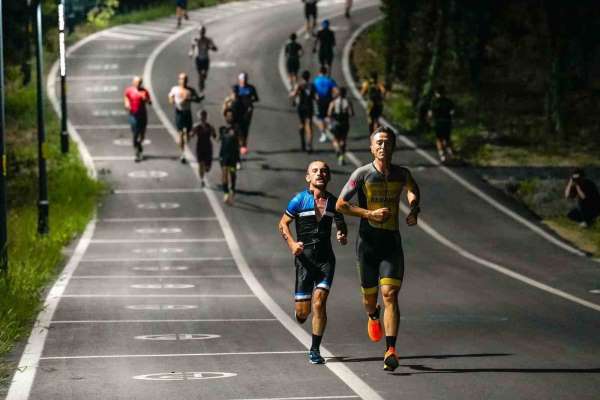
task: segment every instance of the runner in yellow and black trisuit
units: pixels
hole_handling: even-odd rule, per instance
[[[377,303],[378,290],[380,286],[385,310],[384,321],[387,348],[384,357],[384,370],[392,371],[399,366],[395,346],[400,316],[397,297],[402,283],[404,272],[404,260],[399,229],[399,204],[402,193],[406,188],[410,211],[406,219],[408,226],[416,225],[419,211],[419,189],[409,170],[391,163],[392,155],[395,144],[395,135],[390,129],[381,127],[372,134],[370,147],[374,160],[354,171],[342,191],[336,205],[336,210],[341,213],[361,218],[356,249],[364,304],[368,315],[368,334],[372,341],[380,341],[382,336],[379,318],[380,307]],[[358,206],[348,203],[356,193],[358,197]]]

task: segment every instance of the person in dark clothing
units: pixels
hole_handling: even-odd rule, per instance
[[[314,41],[313,53],[317,51],[318,46],[318,52],[319,60],[321,67],[326,67],[328,71],[331,71],[331,66],[333,61],[334,55],[334,48],[336,45],[336,41],[334,32],[329,28],[329,20],[325,19],[322,23],[322,29],[317,32],[315,43]]]
[[[289,42],[285,45],[286,68],[290,82],[291,87],[294,87],[296,85],[298,72],[300,68],[300,59],[303,54],[303,50],[301,45],[296,41],[298,36],[294,33],[291,33]]]
[[[222,185],[224,193],[224,202],[229,205],[232,205],[235,193],[237,165],[240,159],[240,151],[238,135],[239,135],[238,128],[234,123],[232,110],[227,110],[225,114],[226,125],[219,128],[219,138],[221,145],[219,156],[222,172]]]
[[[213,152],[213,148],[211,139],[216,139],[217,136],[214,127],[208,123],[208,116],[206,111],[202,110],[200,113],[200,122],[193,127],[189,138],[196,136],[197,137],[196,148],[196,156],[198,164],[198,171],[201,182],[201,186],[205,187],[204,174],[210,171],[212,164]]]
[[[445,87],[441,86],[435,90],[434,95],[428,115],[428,117],[432,120],[436,136],[436,145],[439,157],[441,162],[445,162],[447,158],[451,158],[454,156],[451,139],[452,121],[455,110],[454,103],[445,96]]]
[[[248,136],[251,122],[254,108],[254,103],[260,101],[255,87],[248,83],[248,73],[243,72],[238,75],[238,83],[233,88],[233,90],[239,103],[240,113],[239,120],[235,121],[238,125],[239,129],[240,151],[242,155],[246,155],[248,152],[247,142],[248,144]]]
[[[299,133],[301,146],[301,150],[310,153],[312,152],[313,131],[312,120],[314,113],[314,103],[316,96],[315,90],[310,81],[310,72],[306,69],[302,74],[302,81],[296,84],[293,90],[291,91],[290,96],[295,99],[299,121]]]
[[[565,198],[571,199],[575,199],[577,203],[576,207],[569,211],[567,215],[568,218],[578,223],[583,227],[591,227],[600,214],[600,194],[597,187],[593,181],[585,177],[584,171],[580,168],[576,168],[570,178],[565,188]]]

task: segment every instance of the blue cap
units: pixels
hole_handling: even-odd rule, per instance
[[[326,19],[322,21],[322,27],[324,28],[328,28],[329,26],[329,21],[330,20]]]

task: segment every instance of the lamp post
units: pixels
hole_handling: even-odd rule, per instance
[[[7,210],[6,203],[7,199],[6,186],[6,167],[7,167],[5,150],[4,107],[4,68],[3,45],[3,7],[2,0],[0,0],[0,159],[0,245],[0,271],[4,272],[8,271],[7,233]]]
[[[65,0],[60,0],[58,7],[59,46],[59,54],[60,76],[61,100],[61,151],[64,155],[69,152],[69,139],[67,127],[67,110],[66,77],[65,28]]]
[[[36,49],[37,105],[38,144],[38,233],[45,236],[49,230],[48,218],[49,210],[46,162],[47,150],[44,120],[44,106],[43,101],[44,97],[43,86],[43,58],[42,35],[42,1],[38,0],[36,3],[35,17],[36,21]]]

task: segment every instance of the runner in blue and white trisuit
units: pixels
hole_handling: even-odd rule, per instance
[[[336,197],[329,193],[326,189],[331,176],[329,166],[324,161],[312,161],[308,167],[305,179],[308,184],[307,189],[295,195],[289,203],[279,223],[279,229],[282,236],[295,258],[296,274],[295,295],[295,315],[298,322],[303,323],[308,317],[312,309],[313,314],[312,323],[312,343],[309,354],[309,361],[313,364],[321,364],[326,362],[320,354],[320,345],[327,321],[326,308],[326,303],[333,280],[335,268],[335,256],[330,241],[332,222],[336,223],[336,237],[339,243],[343,245],[347,244],[347,229],[343,216],[335,210]],[[293,238],[289,225],[295,220],[297,240]]]

